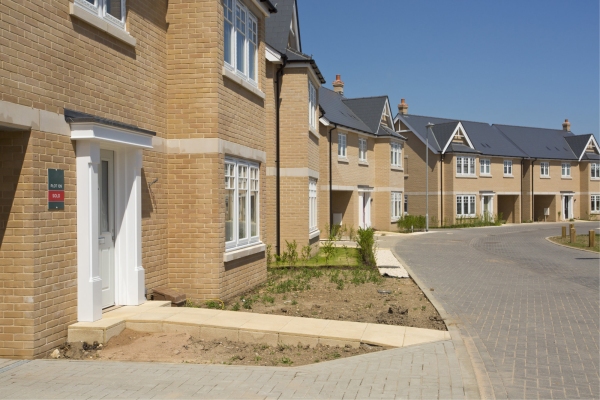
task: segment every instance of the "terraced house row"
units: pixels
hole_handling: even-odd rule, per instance
[[[475,215],[470,196],[493,196],[487,207],[502,208],[514,223],[529,218],[523,209],[561,211],[563,216],[583,217],[584,203],[592,201],[589,215],[600,209],[598,150],[596,141],[566,133],[556,136],[580,156],[545,157],[516,142],[520,132],[497,126],[480,129],[498,131],[509,153],[486,151],[477,140],[479,132],[467,122],[423,119],[402,114],[393,120],[389,97],[346,98],[340,75],[329,90],[315,60],[303,52],[296,0],[157,0],[150,2],[143,0],[3,0],[0,16],[0,202],[0,357],[25,358],[40,357],[66,341],[68,325],[78,321],[98,321],[111,306],[144,304],[158,286],[175,289],[194,299],[231,298],[266,280],[266,256],[283,251],[288,241],[312,246],[313,253],[331,225],[342,225],[390,230],[404,213],[421,213],[420,184],[423,126],[432,121],[436,140],[452,143],[431,144],[431,188],[438,184],[436,172],[450,178],[432,204],[445,205],[438,218],[445,220],[460,192],[462,209]],[[471,170],[477,161],[496,180],[505,161],[512,160],[512,179],[499,190],[494,184],[476,186],[485,179]],[[558,164],[570,161],[571,187],[548,189],[559,176]],[[550,179],[542,182],[519,179],[547,162]],[[557,191],[573,191],[565,206],[556,206]],[[461,177],[448,172],[450,163],[461,158]],[[459,188],[459,182],[470,181],[471,188]]]

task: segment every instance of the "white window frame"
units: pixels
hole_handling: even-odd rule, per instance
[[[317,98],[316,89],[312,82],[309,80],[308,84],[309,100],[309,126],[315,130],[317,129],[316,117],[317,111]]]
[[[342,158],[346,159],[347,157],[347,138],[346,134],[342,133],[338,133],[338,158]]]
[[[489,159],[480,159],[480,175],[485,176],[491,176],[491,160]]]
[[[408,209],[408,197],[405,193],[404,198],[404,206],[403,211],[404,215],[408,215],[409,214]]]
[[[402,166],[402,147],[400,143],[396,142],[391,142],[390,144],[391,158],[391,166],[401,168]]]
[[[309,178],[309,234],[317,230],[318,230],[318,215],[317,192],[317,180],[313,178]]]
[[[232,223],[233,235],[233,240],[226,242],[225,246],[227,251],[244,247],[260,242],[260,171],[259,164],[242,160],[227,157],[225,160],[225,173],[227,173],[229,164],[234,167],[232,178],[234,178],[233,186],[234,192],[233,198],[231,202],[233,206],[233,219]],[[246,220],[245,222],[247,237],[239,239],[239,228],[240,224],[239,217],[239,200],[240,190],[246,191]],[[256,196],[256,235],[252,236],[251,217],[251,195],[253,191]],[[247,180],[244,182],[240,180],[240,168],[246,168],[245,176],[241,178]]]
[[[600,194],[592,194],[590,197],[591,202],[590,203],[591,208],[590,209],[590,213],[595,214],[600,214]]]
[[[476,217],[476,195],[456,195],[456,217],[467,217],[469,218]],[[460,213],[459,210],[459,203],[460,205]]]
[[[223,50],[225,67],[255,86],[257,86],[258,64],[258,18],[239,0],[222,0],[224,11],[224,18],[223,25],[224,39]],[[241,70],[238,67],[238,31],[243,37],[242,42],[243,60],[244,64]],[[226,56],[225,35],[226,29],[230,29],[230,57],[231,63],[227,61]],[[254,59],[253,66],[254,74],[251,73],[250,68],[252,58]],[[251,45],[254,45],[254,52],[251,51]]]
[[[503,165],[503,175],[506,177],[512,177],[513,175],[513,161],[511,160],[504,160]]]
[[[456,159],[456,176],[460,177],[463,176],[475,176],[475,157],[463,156],[457,156]]]
[[[392,222],[394,222],[401,218],[401,217],[403,213],[403,203],[402,192],[391,192],[391,197],[390,195],[391,203],[391,218]]]
[[[571,178],[571,164],[569,163],[561,163],[561,177],[564,178]]]
[[[600,180],[600,163],[591,163],[590,170],[590,176],[592,180]]]
[[[107,5],[111,0],[94,0],[90,2],[86,0],[75,0],[74,4],[105,20],[115,26],[121,29],[125,30],[126,0],[120,0],[121,6],[121,20],[116,18],[107,12]]]
[[[367,160],[367,139],[365,138],[359,138],[359,161],[364,162],[368,161]]]
[[[550,166],[549,162],[540,162],[540,177],[547,178],[551,177],[550,176],[550,172],[549,166]]]

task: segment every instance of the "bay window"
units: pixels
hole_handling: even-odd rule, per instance
[[[512,168],[513,166],[512,160],[504,160],[504,164],[503,169],[504,176],[512,176],[513,174]]]
[[[491,166],[490,159],[480,159],[480,175],[491,175]]]
[[[565,178],[571,177],[571,167],[570,163],[562,163],[561,168],[561,177],[567,177]]]
[[[456,213],[458,217],[475,217],[476,215],[475,207],[476,195],[457,195],[456,209]]]
[[[401,144],[392,142],[391,145],[391,165],[393,166],[400,167],[402,166],[401,159]]]
[[[317,181],[316,179],[310,178],[309,181],[309,233],[317,230]]]
[[[233,70],[239,75],[256,84],[258,33],[258,22],[256,17],[238,0],[223,0],[224,20],[224,56],[225,66]]]
[[[460,156],[456,158],[456,176],[475,176],[475,157],[470,157]]]
[[[259,169],[257,164],[251,163],[244,161],[232,159],[227,159],[225,163],[225,233],[226,249],[231,249],[244,246],[259,241]]]
[[[81,7],[116,26],[122,29],[125,29],[125,0],[75,0],[75,4]]]
[[[402,192],[391,192],[391,217],[392,221],[396,221],[401,218],[403,209],[402,196]]]

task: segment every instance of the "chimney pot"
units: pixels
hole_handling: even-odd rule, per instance
[[[334,92],[339,93],[337,94],[343,95],[344,91],[344,83],[345,82],[341,81],[341,75],[337,74],[336,77],[335,81],[332,83],[333,89],[334,87]]]
[[[405,115],[408,113],[408,105],[406,102],[404,98],[402,98],[400,104],[398,104],[398,109],[400,114]]]
[[[570,132],[571,125],[569,121],[567,120],[569,119],[565,119],[565,121],[562,125],[564,131]]]

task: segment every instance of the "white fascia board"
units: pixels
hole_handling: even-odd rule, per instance
[[[388,128],[389,128],[395,131],[395,129],[393,125],[395,121],[393,119],[392,121],[392,116],[391,109],[389,103],[389,99],[386,98],[386,102],[385,103],[384,108],[380,117],[380,121],[385,113],[385,109],[387,108],[388,114],[392,122],[392,126],[390,127],[388,124]]]
[[[474,149],[473,145],[468,136],[466,131],[462,125],[463,124],[459,121],[453,133],[450,137],[448,141],[442,151],[442,154],[445,154],[446,151],[455,136],[459,130],[462,130],[467,141],[471,149]]]
[[[599,152],[600,154],[600,149],[596,140],[593,134],[591,134],[590,138],[587,143],[579,157],[578,161],[582,161],[581,160],[591,142],[593,145]]]
[[[119,146],[132,146],[147,149],[152,149],[152,136],[129,130],[112,126],[95,123],[71,123],[71,140],[91,140],[104,142]]]
[[[315,86],[317,88],[321,87],[321,83],[314,71],[311,64],[309,62],[305,62],[297,63],[293,62],[295,63],[288,64],[287,63],[285,68],[306,68],[309,72],[309,78]]]
[[[349,133],[355,133],[359,135],[365,135],[371,137],[377,137],[377,136],[371,133],[353,129],[342,125],[341,125],[336,129],[340,130],[345,131]]]
[[[268,61],[273,63],[280,64],[282,63],[281,54],[276,50],[272,47],[267,44],[265,44],[265,56],[267,60]]]
[[[330,122],[327,118],[323,117],[320,117],[319,120],[320,123],[325,126],[330,126]]]
[[[270,12],[264,3],[259,0],[251,0],[252,3],[262,12],[265,17],[269,17],[271,13]]]

